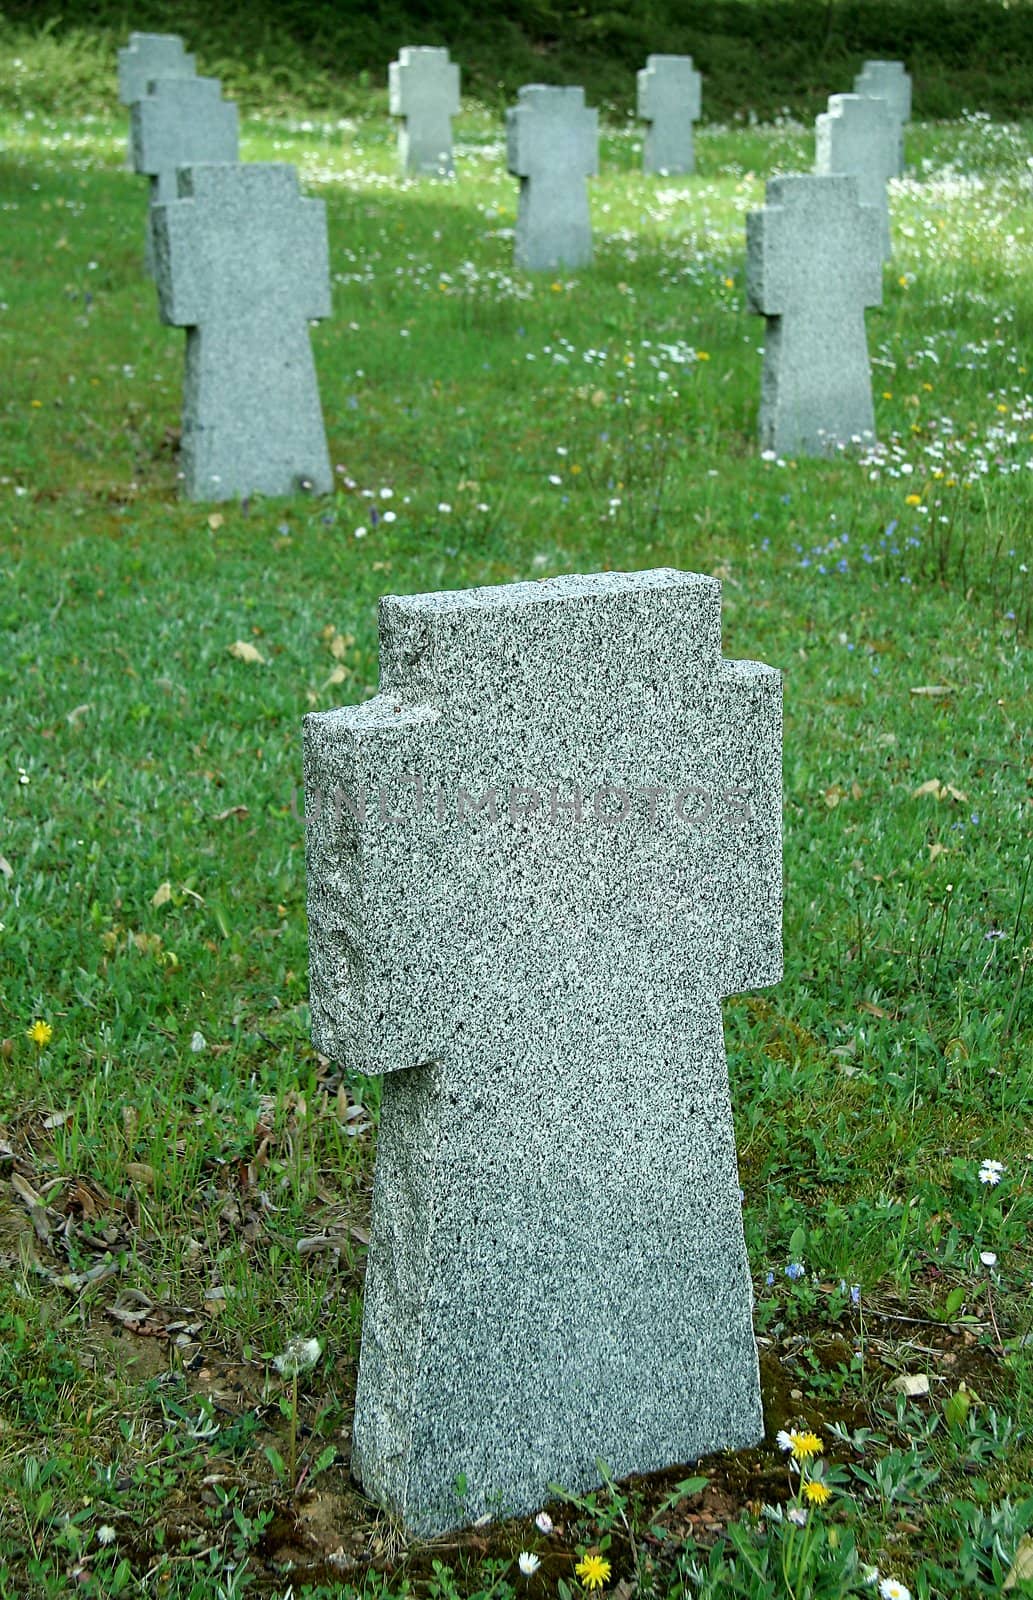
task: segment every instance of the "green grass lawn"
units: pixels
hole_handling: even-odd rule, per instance
[[[614,1595],[803,1597],[874,1593],[867,1565],[921,1597],[974,1596],[1033,1593],[1033,1248],[1033,996],[1031,916],[1033,445],[1033,128],[969,120],[914,129],[892,203],[896,251],[870,330],[879,446],[829,463],[762,458],[755,443],[763,323],[743,310],[744,220],[771,173],[809,167],[813,140],[799,124],[700,131],[694,179],[644,180],[632,125],[604,130],[601,177],[592,185],[597,264],[574,277],[528,278],[511,268],[515,197],[496,120],[471,105],[459,122],[456,183],[399,182],[383,96],[354,92],[347,114],[245,124],[244,158],[291,160],[328,207],[335,314],[313,334],[337,489],[322,499],[201,506],[175,498],[183,333],[161,327],[142,262],[145,185],[125,171],[122,123],[25,111],[0,118],[0,699],[5,733],[0,768],[0,1597],[286,1595],[578,1595],[577,1561],[599,1551]],[[302,715],[375,692],[377,596],[655,564],[714,573],[724,581],[724,653],[773,663],[785,678],[786,978],[776,990],[727,1002],[725,1018],[770,1436],[760,1449],[552,1506],[553,1531],[513,1522],[422,1548],[362,1499],[347,1473],[378,1089],[319,1057],[308,1043],[300,729]],[[800,1495],[775,1432],[814,1429],[829,1498],[801,1528],[787,1515]],[[275,1366],[292,1339],[319,1337],[322,1356],[295,1384]],[[534,1577],[517,1570],[519,1551],[540,1555]]]

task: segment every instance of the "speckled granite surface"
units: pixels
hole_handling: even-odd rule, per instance
[[[652,54],[648,58],[646,67],[637,73],[637,114],[648,123],[643,144],[643,171],[650,174],[680,175],[693,173],[695,167],[693,125],[701,113],[701,74],[695,69],[691,55]]]
[[[355,1428],[354,1467],[366,1489],[426,1536],[477,1518],[534,1509],[557,1481],[574,1492],[598,1481],[597,1457],[617,1476],[688,1462],[711,1450],[755,1443],[763,1429],[719,997],[781,976],[781,690],[777,671],[720,657],[720,586],[714,579],[666,570],[594,575],[381,602],[381,692],[370,703],[304,720],[313,1038],[331,1058],[384,1080]]]
[[[450,61],[448,49],[437,47],[405,47],[400,51],[398,60],[389,64],[389,110],[391,115],[402,118],[398,139],[399,160],[403,172],[411,175],[446,176],[453,172],[452,118],[460,113],[460,73],[458,65]]]
[[[827,111],[816,118],[815,129],[816,146],[815,169],[816,174],[839,174],[856,177],[861,204],[874,208],[879,214],[884,259],[890,259],[892,252],[887,181],[897,173],[897,130],[884,100],[857,95],[834,95],[829,97]]]
[[[520,179],[514,250],[515,264],[522,269],[536,271],[576,270],[591,263],[593,251],[587,180],[598,172],[598,112],[585,106],[584,89],[573,86],[525,85],[518,90],[518,103],[506,111],[508,170]]]
[[[286,495],[301,489],[327,493],[332,481],[308,322],[331,314],[325,202],[300,197],[295,167],[270,162],[180,168],[177,198],[153,208],[156,275],[163,321],[188,328],[183,411],[182,465],[184,495],[192,500],[221,500],[247,494]]]
[[[792,175],[767,181],[765,207],[747,216],[747,306],[766,317],[759,425],[761,445],[783,455],[833,455],[841,444],[873,442],[874,416],[864,311],[881,302],[883,237],[878,212],[859,202],[856,178],[843,176]]]

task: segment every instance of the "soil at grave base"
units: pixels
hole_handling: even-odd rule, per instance
[[[290,1504],[280,1501],[251,1561],[252,1593],[280,1594],[285,1577],[295,1584],[358,1585],[368,1572],[407,1580],[417,1593],[433,1578],[436,1561],[460,1570],[491,1559],[513,1560],[520,1550],[535,1549],[542,1564],[529,1589],[554,1594],[558,1578],[570,1581],[578,1543],[591,1538],[591,1528],[576,1522],[562,1502],[550,1506],[555,1531],[545,1540],[529,1518],[461,1532],[429,1544],[407,1545],[397,1524],[376,1514],[351,1482],[344,1462],[320,1479],[319,1486]],[[623,1486],[638,1508],[634,1521],[639,1528],[658,1529],[639,1536],[639,1549],[659,1568],[669,1565],[687,1540],[709,1547],[744,1510],[784,1501],[791,1490],[785,1460],[773,1445],[775,1432],[791,1420],[817,1428],[831,1420],[858,1426],[870,1419],[860,1406],[821,1406],[799,1399],[793,1374],[784,1368],[777,1352],[768,1351],[761,1361],[767,1440],[755,1449],[708,1457],[695,1464],[628,1479]],[[193,1538],[206,1513],[183,1503],[166,1527],[166,1549]],[[607,1553],[613,1567],[610,1588],[634,1577],[635,1555],[617,1527]],[[707,1477],[705,1489],[666,1504],[688,1477]],[[830,1367],[852,1353],[845,1339],[832,1340],[825,1357]],[[210,1520],[215,1497],[208,1491],[207,1515]]]
[[[803,1425],[821,1433],[829,1460],[848,1460],[849,1448],[830,1440],[826,1425],[836,1422],[852,1429],[873,1424],[873,1416],[858,1399],[805,1396],[791,1358],[804,1345],[826,1372],[850,1361],[854,1345],[840,1334],[790,1336],[783,1352],[770,1348],[760,1355],[766,1441],[754,1449],[712,1456],[691,1465],[626,1480],[623,1488],[636,1505],[635,1526],[653,1531],[638,1534],[639,1553],[661,1570],[670,1565],[687,1540],[709,1548],[742,1513],[787,1501],[791,1488],[785,1458],[774,1443],[779,1428]],[[462,1532],[431,1544],[406,1547],[398,1526],[376,1515],[349,1482],[341,1493],[320,1490],[280,1507],[262,1542],[254,1565],[257,1593],[269,1593],[288,1571],[293,1582],[358,1584],[367,1571],[407,1579],[417,1594],[434,1575],[435,1561],[461,1570],[489,1559],[513,1560],[519,1551],[533,1548],[541,1557],[541,1568],[527,1586],[531,1596],[555,1593],[558,1578],[570,1581],[577,1543],[593,1536],[585,1524],[578,1525],[562,1502],[549,1507],[556,1528],[545,1540],[529,1518]],[[922,1327],[923,1343],[939,1352],[952,1387],[963,1378],[986,1395],[1000,1382],[1000,1364],[993,1351],[976,1343],[968,1330]],[[891,1379],[901,1371],[901,1344],[896,1340],[888,1362],[870,1349],[867,1372],[873,1392],[884,1394]],[[634,1554],[617,1526],[607,1553],[612,1565],[610,1589],[634,1577]],[[688,1477],[707,1477],[706,1488],[664,1507]]]
[[[224,1456],[214,1444],[201,1483],[185,1485],[161,1506],[162,1551],[147,1530],[121,1546],[141,1572],[163,1553],[175,1566],[190,1560],[199,1547],[233,1537],[233,1507],[240,1506],[247,1514],[274,1513],[249,1559],[250,1594],[281,1597],[285,1584],[361,1587],[367,1574],[380,1574],[396,1586],[406,1579],[417,1597],[427,1592],[437,1561],[455,1569],[461,1593],[466,1569],[473,1584],[484,1560],[513,1561],[520,1550],[535,1549],[542,1566],[528,1586],[530,1600],[555,1594],[558,1580],[570,1582],[578,1544],[592,1540],[594,1530],[562,1504],[550,1506],[556,1531],[543,1539],[531,1518],[465,1531],[431,1544],[408,1545],[397,1523],[375,1511],[349,1477],[346,1416],[335,1434],[339,1461],[291,1502],[276,1497],[265,1472],[256,1479],[241,1460]],[[811,1394],[816,1369],[831,1375],[852,1363],[858,1330],[843,1323],[842,1330],[799,1328],[760,1342],[766,1441],[754,1449],[713,1456],[657,1474],[628,1479],[623,1487],[635,1505],[639,1552],[660,1574],[671,1567],[688,1540],[707,1548],[740,1516],[786,1500],[791,1488],[786,1463],[774,1440],[779,1428],[810,1427],[824,1439],[829,1460],[846,1460],[851,1452],[827,1434],[830,1422],[853,1429],[878,1423],[855,1394]],[[945,1395],[963,1379],[986,1400],[1002,1385],[1001,1362],[970,1328],[906,1321],[905,1308],[885,1304],[878,1313],[867,1308],[865,1355],[867,1392],[885,1396],[892,1379],[904,1371],[927,1370]],[[188,1393],[212,1399],[219,1417],[255,1411],[263,1421],[250,1449],[260,1458],[267,1443],[286,1454],[285,1424],[276,1407],[266,1403],[259,1377],[212,1342],[179,1370]],[[109,1359],[123,1365],[137,1346],[165,1344],[157,1327],[148,1339],[128,1329],[107,1332],[103,1344]],[[635,1555],[618,1524],[607,1553],[612,1565],[611,1589],[634,1578]],[[686,1478],[704,1478],[706,1487],[666,1505]],[[298,1443],[310,1454],[313,1441],[303,1423]],[[353,1370],[338,1373],[345,1391],[353,1387]]]

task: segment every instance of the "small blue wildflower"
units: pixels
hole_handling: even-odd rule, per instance
[[[804,1266],[800,1263],[791,1263],[785,1268],[785,1273],[792,1281],[796,1281],[804,1276],[805,1270]]]
[[[850,1289],[850,1296],[852,1304],[856,1306],[860,1304],[861,1296],[861,1288],[859,1284],[853,1284]]]

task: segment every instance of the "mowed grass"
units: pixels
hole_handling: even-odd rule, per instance
[[[401,183],[382,94],[355,95],[350,116],[244,125],[244,158],[291,160],[328,207],[335,314],[313,334],[337,489],[322,499],[185,506],[175,498],[183,333],[162,327],[141,264],[145,186],[123,168],[124,126],[105,118],[7,117],[0,126],[2,451],[0,858],[0,1595],[328,1595],[344,1588],[425,1596],[577,1593],[576,1560],[598,1548],[623,1595],[864,1594],[867,1563],[924,1597],[997,1594],[1014,1563],[1018,1594],[1033,1507],[1031,797],[1030,565],[1033,560],[1033,130],[972,119],[909,133],[913,177],[894,188],[895,256],[869,323],[879,447],[830,462],[763,459],[755,443],[763,322],[744,310],[744,218],[772,173],[810,167],[811,136],[797,125],[701,130],[695,178],[646,181],[631,126],[604,130],[601,177],[591,185],[598,260],[576,276],[529,278],[511,267],[515,195],[497,122],[473,106],[459,120],[456,182]],[[422,1549],[360,1498],[347,1472],[378,1087],[317,1056],[308,1042],[299,726],[304,713],[375,693],[377,596],[665,563],[723,578],[725,655],[763,658],[785,673],[785,979],[778,988],[724,1008],[770,1433],[762,1449],[553,1509],[553,1533],[519,1522]],[[793,1425],[818,1431],[832,1499],[801,1530],[784,1515],[792,1480],[773,1434]],[[293,1338],[324,1346],[297,1393],[275,1364]],[[530,1581],[514,1565],[521,1549],[543,1560]]]

